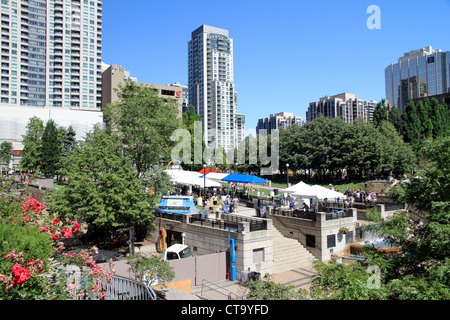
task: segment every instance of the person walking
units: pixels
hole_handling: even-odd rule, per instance
[[[238,213],[238,206],[239,200],[236,195],[233,200],[233,211],[234,213]]]

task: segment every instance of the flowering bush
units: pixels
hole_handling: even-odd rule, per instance
[[[100,285],[102,280],[109,281],[115,272],[102,269],[95,262],[90,251],[86,250],[76,254],[70,254],[64,253],[64,246],[60,240],[70,238],[80,230],[80,225],[78,221],[73,221],[68,224],[55,217],[51,217],[44,213],[45,206],[32,197],[22,201],[7,193],[2,195],[3,200],[0,205],[0,299],[42,299],[105,298],[105,294]],[[82,280],[82,285],[70,280],[70,275],[65,272],[70,265],[82,268],[84,273],[79,273]],[[94,248],[94,252],[98,249]]]

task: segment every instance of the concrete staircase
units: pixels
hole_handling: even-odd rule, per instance
[[[313,254],[308,251],[301,243],[294,239],[291,239],[283,236],[279,230],[275,226],[272,230],[273,242],[273,259],[274,257],[273,273],[277,274],[291,270],[307,267],[311,266],[314,259]]]

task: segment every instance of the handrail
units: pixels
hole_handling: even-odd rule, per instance
[[[113,276],[110,283],[103,281],[102,283],[102,287],[105,291],[106,295],[105,299],[108,300],[157,300],[157,296],[153,289],[146,284],[135,280],[119,276]]]
[[[220,295],[224,295],[228,297],[228,300],[239,300],[239,296],[236,294],[228,290],[226,290],[219,286],[205,279],[203,279],[202,284],[201,296],[204,297],[206,297],[203,295],[203,291],[205,284],[205,282],[208,283],[209,289],[219,293]],[[224,291],[226,292],[224,293],[219,291],[211,286],[214,286]],[[232,298],[233,294],[235,297],[235,299]]]

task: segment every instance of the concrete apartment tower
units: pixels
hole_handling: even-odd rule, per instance
[[[0,122],[0,140],[18,142],[24,132],[28,117],[35,115],[45,121],[51,118],[59,125],[78,127],[77,136],[82,136],[83,132],[90,129],[92,123],[102,122],[101,110],[102,88],[102,0],[2,0],[1,5],[1,77],[0,112],[4,117]],[[80,114],[81,110],[90,112]]]
[[[1,103],[20,106],[42,107],[46,106],[88,109],[101,109],[102,23],[102,0],[32,0],[18,0],[16,1],[2,1],[1,7],[2,33],[2,54]]]
[[[306,115],[307,123],[317,118],[319,114],[329,118],[340,118],[347,123],[353,123],[357,118],[361,118],[367,121],[373,121],[373,113],[378,103],[374,100],[370,101],[364,101],[366,100],[356,98],[355,94],[346,93],[336,95],[323,97],[318,101],[310,103]]]
[[[237,128],[237,96],[234,83],[233,58],[233,39],[229,37],[228,30],[204,25],[192,32],[192,37],[188,44],[189,78],[188,82],[189,92],[189,105],[194,107],[197,114],[201,116],[205,141],[207,147],[216,148],[221,146],[227,151],[236,147],[238,139]]]
[[[303,121],[302,117],[296,116],[292,113],[288,112],[281,112],[276,114],[272,114],[266,118],[259,119],[256,129],[256,134],[260,134],[264,135],[271,134],[273,130],[277,130],[281,128],[286,129],[294,125],[299,127],[303,126]]]

